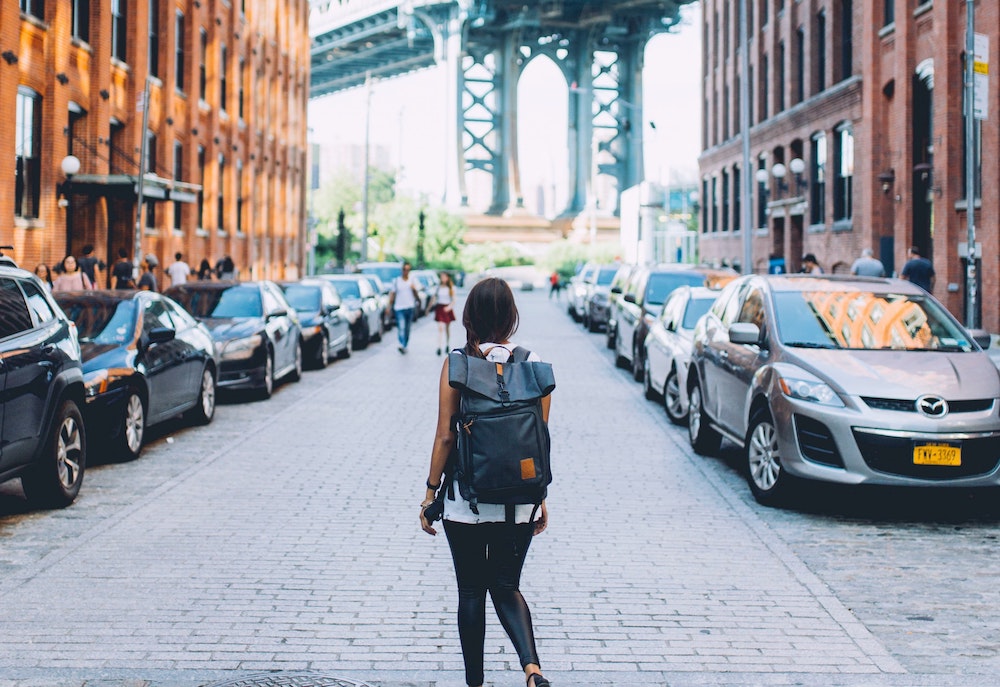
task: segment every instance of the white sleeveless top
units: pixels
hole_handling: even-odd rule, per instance
[[[438,305],[450,305],[452,302],[451,292],[447,286],[442,285],[438,287],[436,301]]]
[[[506,518],[506,507],[502,504],[493,504],[479,503],[477,507],[479,511],[478,515],[470,509],[469,502],[462,498],[457,483],[454,487],[454,499],[445,497],[444,519],[454,522],[469,524],[473,524],[493,522],[504,522]],[[489,361],[498,362],[506,362],[512,350],[518,345],[512,342],[502,345],[492,343],[485,343],[480,345],[480,350],[484,352],[489,349],[494,348],[486,357]],[[532,504],[519,504],[514,507],[514,518],[516,523],[522,524],[530,522],[532,512],[536,507]],[[532,351],[528,357],[528,361],[541,362],[541,358]],[[540,516],[540,507],[536,513],[536,521]]]

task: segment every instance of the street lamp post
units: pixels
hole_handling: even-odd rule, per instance
[[[365,81],[366,93],[365,128],[363,166],[362,211],[362,229],[360,252],[360,262],[367,262],[367,247],[369,228],[369,190],[370,176],[369,172],[370,158],[370,131],[372,84],[371,72],[367,72]]]
[[[142,121],[139,169],[136,190],[137,205],[134,238],[134,250],[133,263],[134,277],[138,283],[141,262],[142,238],[144,231],[144,190],[143,186],[148,154],[148,140],[149,98],[150,78],[147,76],[139,105],[143,113]]]
[[[73,231],[72,218],[72,208],[70,200],[71,192],[72,177],[79,172],[81,165],[80,160],[75,156],[70,154],[63,158],[60,164],[61,170],[65,176],[65,180],[60,189],[62,197],[58,202],[59,206],[65,209],[66,213],[66,244],[65,253],[70,255]]]

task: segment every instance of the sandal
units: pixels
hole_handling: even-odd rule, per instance
[[[540,673],[533,673],[527,677],[526,680],[527,687],[532,687],[532,678],[534,678],[533,687],[551,687],[551,682]]]

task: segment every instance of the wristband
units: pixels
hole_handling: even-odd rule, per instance
[[[435,491],[440,488],[441,484],[440,483],[436,485],[432,484],[429,479],[426,482],[426,487],[431,490]]]

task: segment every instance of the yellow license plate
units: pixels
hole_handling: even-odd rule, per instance
[[[913,450],[913,464],[918,465],[941,466],[961,466],[961,448],[958,446],[953,446],[945,444],[916,445]]]

